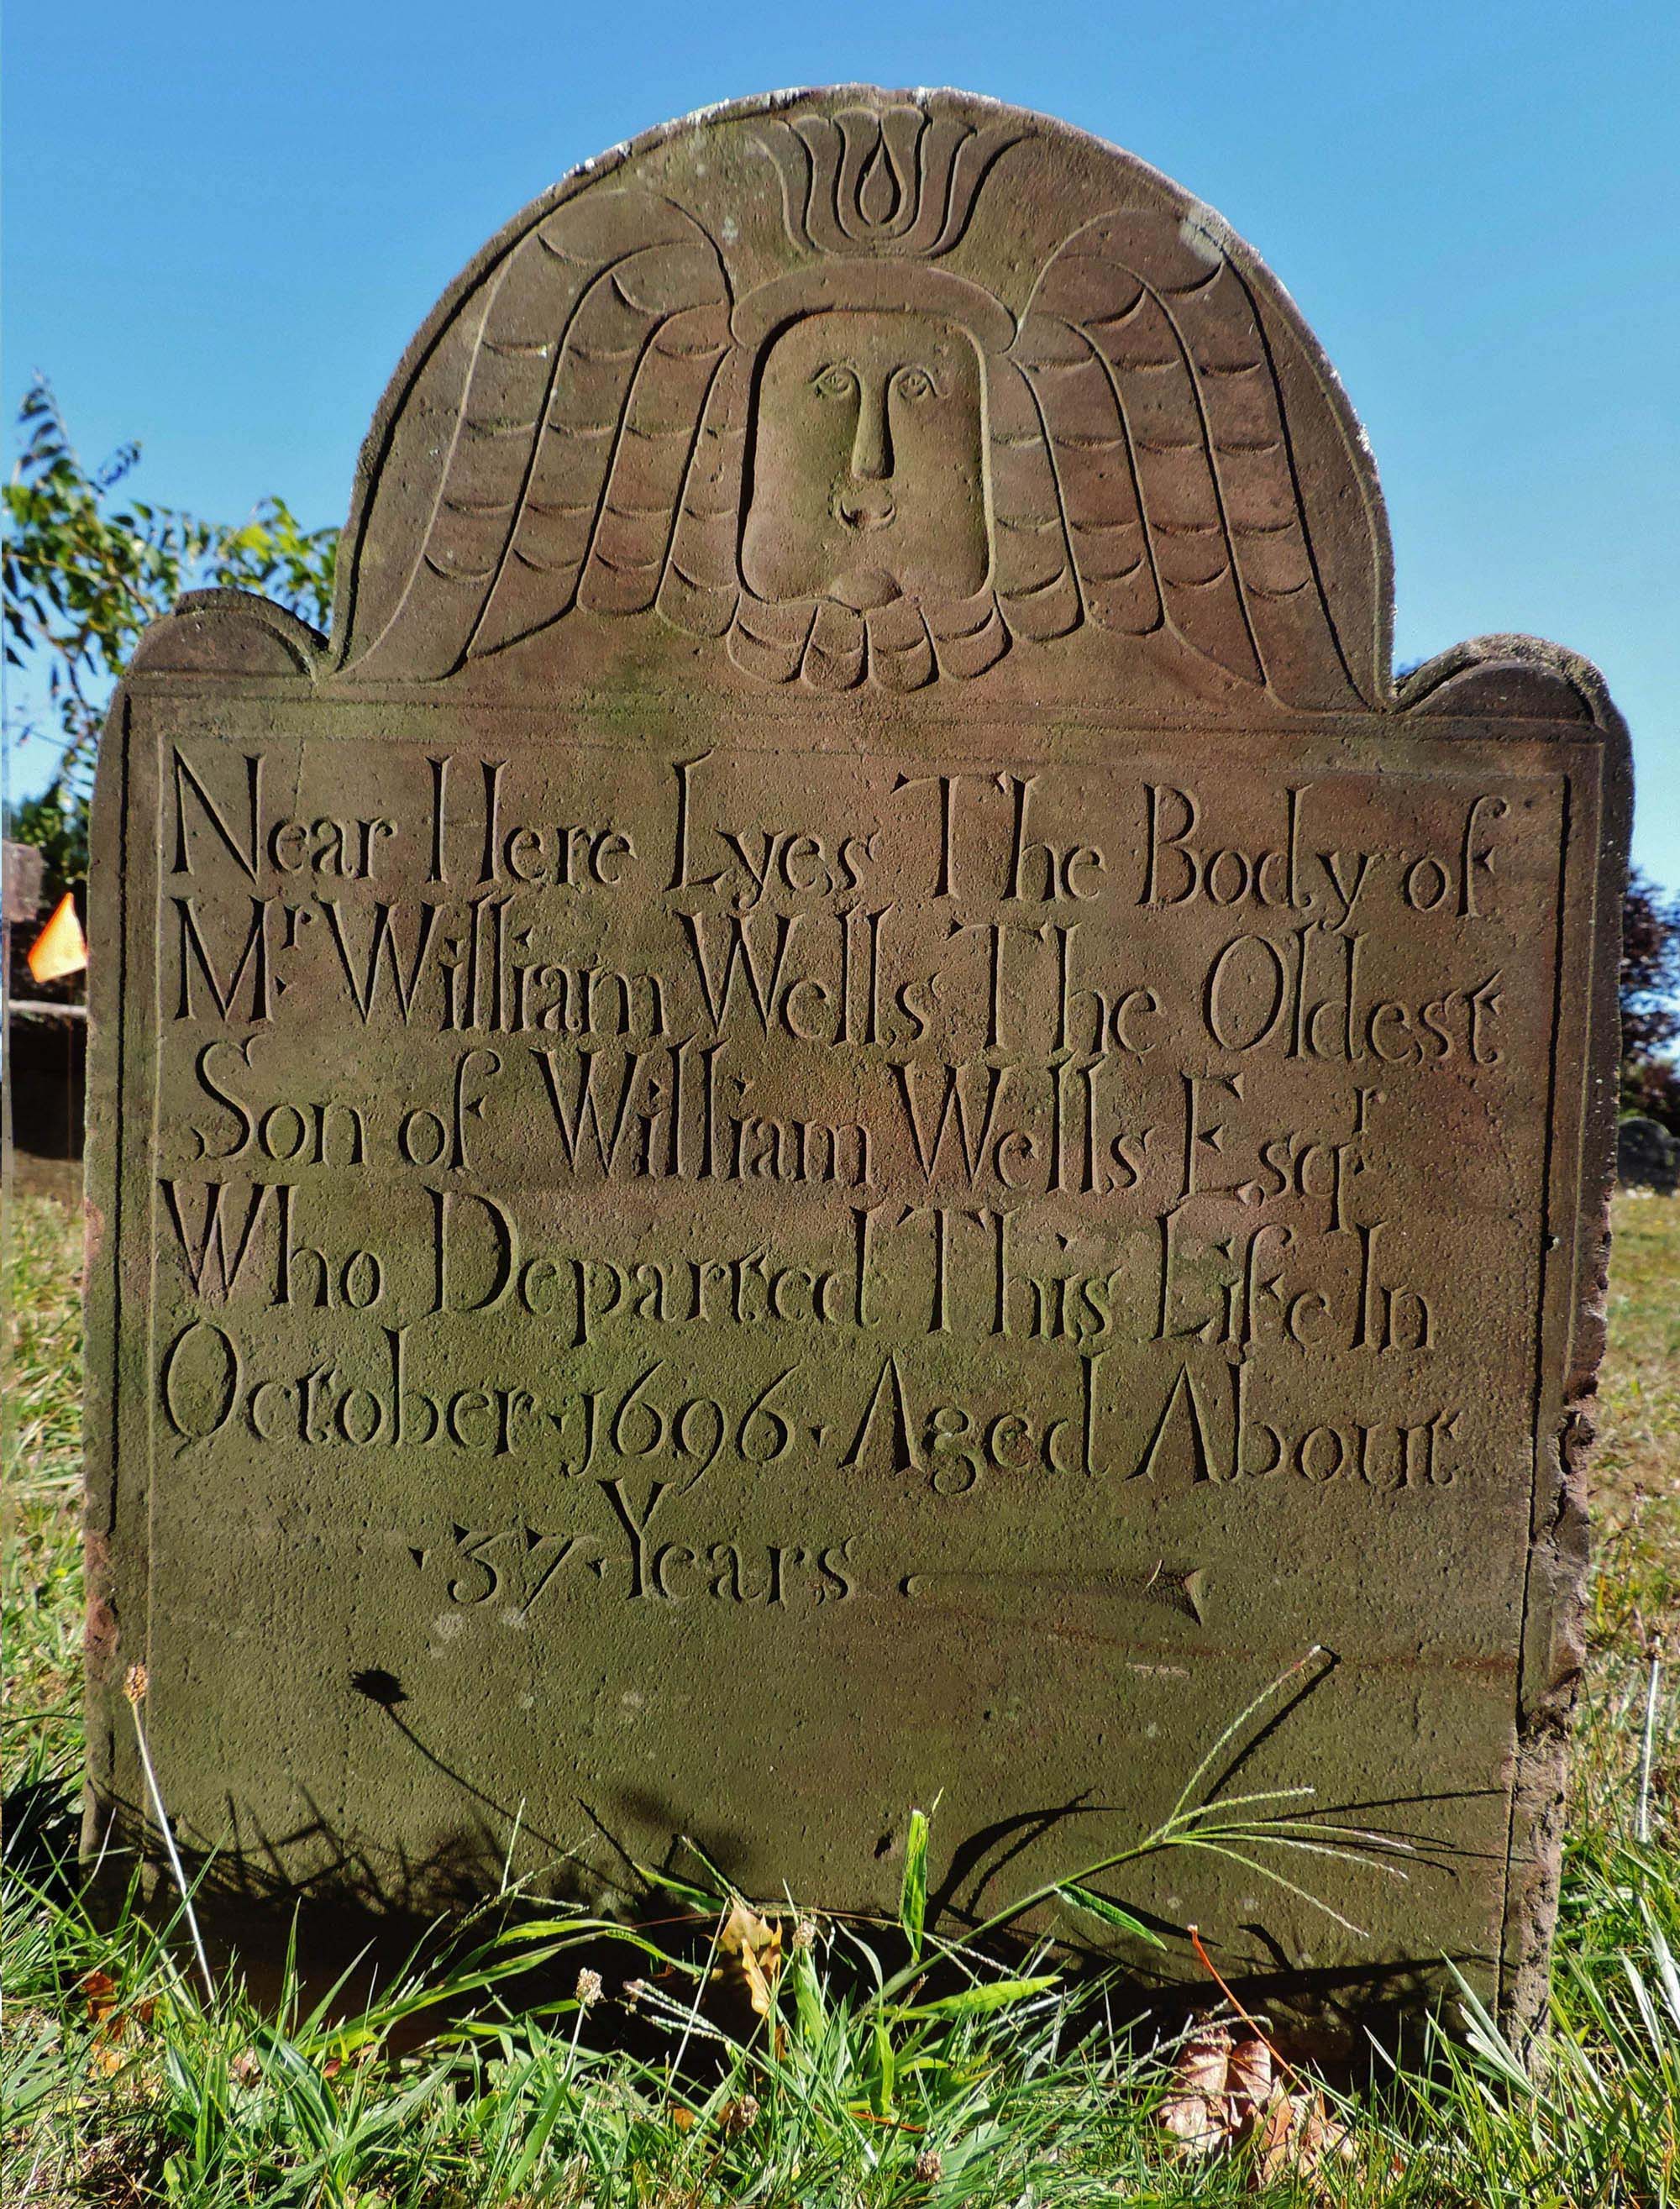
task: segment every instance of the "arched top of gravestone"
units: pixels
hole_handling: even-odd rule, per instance
[[[1390,549],[1374,463],[1345,394],[1286,293],[1216,214],[1142,162],[1051,119],[962,93],[848,87],[737,102],[662,128],[586,166],[526,209],[452,285],[400,364],[364,445],[345,543],[333,660],[350,680],[515,689],[625,676],[769,694],[1093,695],[1244,712],[1389,705]]]

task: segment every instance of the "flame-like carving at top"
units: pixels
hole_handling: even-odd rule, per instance
[[[859,107],[766,123],[761,141],[780,172],[787,228],[793,243],[825,255],[934,259],[947,252],[966,230],[983,181],[997,157],[1022,135],[1019,129],[1003,122],[973,125],[949,114],[930,117],[918,106],[901,102],[880,110]]]

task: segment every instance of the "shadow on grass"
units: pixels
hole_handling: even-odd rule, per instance
[[[462,1779],[479,1812],[419,1860],[388,1855],[380,1863],[338,1840],[321,1815],[280,1836],[236,1833],[234,1845],[215,1856],[182,1854],[214,1976],[236,1983],[264,2014],[323,2009],[333,2021],[349,2024],[418,1984],[442,1995],[382,2038],[390,2054],[406,2054],[475,2017],[569,2010],[581,1969],[600,1972],[608,1998],[581,2022],[584,2043],[653,2061],[670,2054],[670,2026],[649,2021],[625,1989],[644,1981],[739,2041],[758,2029],[738,1978],[709,1973],[719,1926],[737,1897],[692,1843],[673,1838],[659,1864],[644,1869],[594,1809],[577,1805],[613,1865],[609,1873],[558,1847],[543,1875],[509,1889],[504,1877],[512,1813]],[[1090,1808],[1079,1797],[980,1829],[960,1840],[928,1917],[959,1954],[930,1955],[908,1999],[932,2002],[988,1974],[1054,1970],[1068,1998],[1070,2035],[1123,2031],[1144,2047],[1223,2005],[1219,1989],[1153,1967],[1147,1947],[1117,1955],[1066,1935],[998,1929],[972,1941],[980,1894],[1028,1842]],[[1391,2059],[1415,2064],[1424,2054],[1424,2015],[1441,1991],[1442,1964],[1406,1959],[1351,1967],[1303,1968],[1262,1923],[1237,1927],[1274,1965],[1232,1971],[1230,1983],[1244,2008],[1265,2019],[1280,2049],[1350,2088],[1385,2074]],[[135,1911],[190,1955],[179,1899],[135,1804],[103,1805],[105,1844],[85,1877],[77,1871],[78,1788],[65,1774],[30,1781],[5,1800],[6,1868],[51,1910],[85,1899],[103,1924]],[[905,1932],[881,1917],[824,1912],[835,1935],[824,1971],[833,1994],[859,2004],[912,1960]],[[448,1770],[402,1720],[400,1684],[384,1675],[358,1679],[429,1762]],[[727,2063],[726,2050],[702,2035],[690,2044],[687,2075],[703,2086]],[[474,1961],[493,1948],[512,1961],[492,1989],[472,1984]],[[1165,1941],[1183,1934],[1172,1922],[1142,1911],[1141,1922]],[[312,1852],[319,1869],[301,1881],[280,1869]],[[527,1970],[518,1960],[524,1942],[542,1953]]]

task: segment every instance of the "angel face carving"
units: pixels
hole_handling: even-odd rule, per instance
[[[938,314],[834,310],[807,315],[780,331],[766,350],[758,378],[750,448],[750,500],[742,537],[741,574],[747,588],[765,602],[831,598],[861,612],[903,597],[966,600],[985,586],[990,563],[986,516],[982,358],[969,332]]]
[[[632,179],[589,185],[545,210],[462,298],[402,403],[353,557],[352,664],[372,675],[433,678],[518,647],[561,621],[656,614],[687,635],[717,641],[750,680],[840,690],[978,678],[1011,652],[1095,629],[1134,642],[1127,674],[1234,696],[1263,689],[1303,707],[1343,703],[1356,689],[1315,555],[1274,349],[1249,275],[1205,232],[1163,208],[1127,203],[1047,232],[1028,194],[995,236],[998,291],[943,263],[997,150],[951,117],[919,124],[903,114],[881,138],[890,173],[870,166],[867,129],[765,121],[792,214],[780,260],[720,243],[702,215]]]

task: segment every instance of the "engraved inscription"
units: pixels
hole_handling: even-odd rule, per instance
[[[1484,1480],[1500,1399],[1465,1391],[1460,1360],[1496,1269],[1529,1261],[1490,1221],[1514,1167],[1502,1148],[1466,1153],[1462,1195],[1424,1215],[1394,1169],[1442,1112],[1486,1114],[1531,1074],[1544,1032],[1523,915],[1540,860],[1513,832],[1511,798],[1460,782],[1305,775],[1277,795],[1274,837],[1230,837],[1213,785],[1067,767],[916,770],[894,759],[809,758],[791,820],[750,751],[650,755],[618,771],[611,828],[575,826],[583,756],[553,772],[532,753],[430,755],[406,807],[359,818],[380,865],[298,884],[291,816],[270,818],[264,789],[310,790],[354,755],[228,757],[172,743],[165,902],[186,913],[165,979],[172,1112],[156,1187],[180,1316],[162,1338],[159,1411],[177,1442],[304,1457],[397,1450],[587,1484],[635,1538],[659,1514],[665,1576],[735,1537],[699,1526],[732,1490],[789,1482],[807,1508],[882,1481],[948,1505],[1096,1493],[1117,1528],[1153,1495],[1231,1485],[1264,1502],[1298,1485],[1436,1511],[1444,1494]],[[345,1074],[326,1094],[296,1044],[331,1032]],[[947,1583],[912,1556],[888,1560],[899,1585]],[[659,1197],[628,1238],[616,1207]]]

